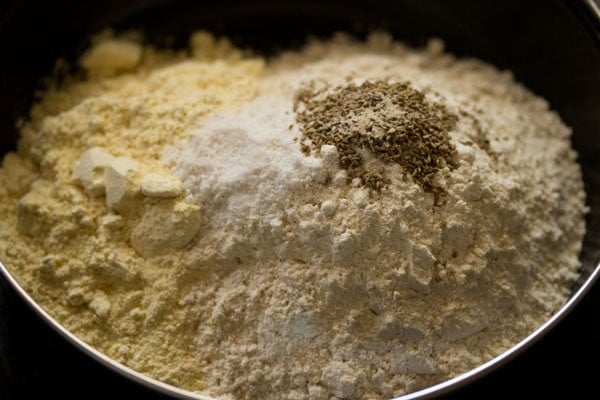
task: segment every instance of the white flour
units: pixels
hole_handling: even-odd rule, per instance
[[[313,45],[301,55],[283,57],[259,85],[262,95],[246,106],[205,119],[193,136],[166,153],[173,172],[183,180],[189,201],[196,202],[203,210],[208,225],[191,252],[202,253],[203,268],[222,278],[197,282],[184,301],[201,317],[196,342],[199,362],[211,393],[246,399],[278,399],[383,398],[403,394],[467,370],[504,351],[533,330],[564,302],[576,273],[583,226],[583,194],[580,173],[568,141],[569,131],[543,101],[513,82],[510,76],[477,61],[456,61],[449,56],[431,57],[397,49],[395,54],[369,54],[363,46],[339,43]],[[357,185],[349,185],[338,165],[335,148],[325,146],[313,157],[300,153],[301,134],[293,114],[293,94],[309,80],[336,85],[352,80],[359,83],[367,79],[408,80],[461,117],[450,137],[458,152],[459,168],[438,173],[449,193],[443,206],[434,206],[434,198],[396,169],[387,188],[377,195]],[[429,51],[440,51],[434,43]]]

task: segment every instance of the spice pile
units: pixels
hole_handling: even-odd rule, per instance
[[[199,32],[191,36],[189,52],[161,51],[140,44],[137,37],[100,36],[81,61],[88,76],[49,89],[20,126],[22,134],[18,151],[5,156],[0,173],[0,258],[34,299],[68,329],[109,356],[149,376],[188,390],[234,399],[384,399],[414,391],[465,372],[508,349],[546,321],[566,301],[577,275],[585,212],[582,177],[569,142],[570,132],[546,103],[515,82],[509,74],[476,60],[460,60],[444,53],[442,44],[434,39],[424,50],[412,50],[380,33],[361,43],[343,34],[267,60],[245,56],[226,39]]]
[[[455,150],[447,133],[455,127],[457,116],[448,113],[444,106],[427,102],[424,94],[412,88],[406,83],[371,82],[367,81],[358,86],[353,84],[335,89],[326,95],[312,92],[308,89],[299,91],[296,100],[296,111],[304,134],[314,148],[319,149],[323,144],[334,145],[340,155],[339,162],[342,167],[350,172],[349,177],[359,177],[368,188],[380,190],[386,180],[383,174],[384,162],[392,162],[400,164],[406,172],[422,185],[425,190],[442,190],[433,186],[434,176],[438,170],[446,165],[454,165]],[[361,151],[367,150],[370,156],[382,161],[377,168],[365,166]]]

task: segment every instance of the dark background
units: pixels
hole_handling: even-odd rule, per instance
[[[574,142],[581,156],[591,201],[597,211],[600,182],[598,178],[598,115],[600,111],[600,87],[598,83],[598,51],[590,52],[590,34],[570,27],[578,21],[566,14],[574,2],[548,1],[453,1],[448,20],[431,21],[436,18],[435,1],[409,1],[402,2],[419,9],[429,28],[422,31],[425,36],[438,34],[445,38],[453,51],[477,54],[500,66],[520,66],[515,68],[516,76],[550,101],[576,133]],[[139,387],[98,365],[67,344],[56,334],[48,329],[0,285],[0,400],[53,398],[66,399],[76,398],[155,399],[164,398]],[[519,357],[486,377],[443,399],[557,398],[600,399],[600,369],[597,365],[600,355],[600,284],[596,284],[575,310],[550,333]],[[21,1],[32,13],[27,21],[0,26],[0,129],[0,146],[3,151],[14,147],[15,133],[12,122],[27,110],[37,82],[30,77],[47,73],[59,47],[80,49],[83,44],[74,39],[97,29],[108,20],[116,20],[144,2],[131,1],[121,8],[121,14],[111,16],[108,10],[119,2],[106,0],[101,2]],[[306,12],[295,19],[282,19],[276,27],[247,17],[248,7],[229,8],[227,18],[234,19],[237,9],[239,26],[252,22],[265,27],[253,28],[256,43],[263,41],[275,32],[305,28],[312,31],[329,25],[310,26],[309,12],[323,11],[313,2],[306,1]],[[157,37],[186,23],[222,31],[217,12],[212,9],[207,13],[169,19],[161,15],[146,15],[130,21],[155,21]],[[491,49],[484,40],[474,40],[469,29],[484,32],[489,39],[497,41],[497,47]],[[348,2],[347,15],[326,20],[331,27],[350,15],[354,2]],[[475,22],[448,28],[451,18]],[[537,45],[553,42],[559,50],[554,53]],[[597,250],[598,235],[588,235],[587,243]],[[416,26],[396,26],[400,37]],[[470,37],[472,49],[461,48],[465,36]],[[518,5],[522,11],[516,16],[505,10]],[[11,7],[0,0],[0,17]],[[386,2],[372,2],[373,15]],[[597,260],[597,253],[583,255],[584,259]],[[589,218],[591,225],[599,224],[594,212]],[[514,33],[503,42],[501,37],[507,30]],[[203,2],[196,2],[197,7],[211,8]],[[494,30],[498,24],[505,24],[504,30]],[[515,34],[514,30],[528,33],[521,35]],[[560,75],[568,68],[570,75]],[[58,4],[64,7],[57,12]],[[159,3],[155,0],[144,3]]]

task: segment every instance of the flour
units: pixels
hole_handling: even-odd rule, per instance
[[[49,313],[80,338],[111,357],[159,380],[193,390],[205,388],[196,370],[194,355],[187,352],[190,326],[186,325],[185,311],[178,307],[180,271],[176,260],[155,260],[151,258],[182,249],[198,231],[202,220],[199,208],[184,201],[181,186],[160,160],[166,146],[189,135],[201,116],[248,101],[256,92],[255,81],[265,62],[256,58],[243,58],[223,39],[197,40],[189,46],[194,55],[142,46],[135,36],[115,38],[109,31],[93,41],[95,45],[82,58],[86,79],[68,78],[61,87],[50,87],[31,111],[31,119],[20,123],[21,135],[18,152],[6,155],[0,170],[0,257],[21,284]],[[198,37],[210,36],[199,32]]]
[[[201,32],[191,37],[193,58],[113,41],[89,51],[84,66],[96,68],[88,80],[52,90],[34,110],[34,120],[24,125],[20,153],[6,156],[0,174],[1,211],[0,256],[26,289],[66,327],[116,360],[167,383],[224,398],[247,399],[381,399],[404,394],[460,374],[505,351],[545,322],[565,301],[576,278],[585,212],[581,174],[569,143],[570,131],[542,100],[514,82],[511,76],[477,60],[458,60],[444,52],[440,41],[432,41],[424,51],[413,51],[383,35],[373,35],[363,44],[342,36],[270,59],[265,69],[259,59],[247,59],[227,41]],[[301,119],[295,105],[298,94],[307,88],[334,94],[340,88],[396,87],[404,81],[403,91],[452,116],[452,124],[445,124],[453,160],[437,163],[431,173],[421,174],[422,152],[410,164],[380,161],[365,149],[358,150],[361,165],[381,171],[386,184],[364,185],[368,176],[344,167],[343,139],[315,144],[305,132],[318,110]],[[94,53],[115,52],[116,64],[94,63]],[[375,104],[364,116],[381,121],[390,104],[378,109]],[[443,188],[443,198],[431,191],[430,187]],[[423,141],[424,146],[439,146],[441,142]],[[356,126],[370,126],[363,118]]]

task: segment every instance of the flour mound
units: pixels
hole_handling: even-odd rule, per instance
[[[5,155],[0,172],[0,257],[18,281],[49,314],[87,343],[123,364],[173,386],[226,399],[385,399],[417,390],[466,372],[511,347],[540,326],[565,303],[576,277],[584,228],[585,198],[580,169],[569,143],[570,131],[546,103],[515,82],[511,76],[477,60],[460,60],[444,53],[442,43],[434,39],[424,50],[412,50],[380,33],[361,43],[342,35],[266,60],[235,49],[228,39],[197,32],[191,36],[189,51],[158,50],[141,44],[137,36],[102,35],[80,61],[86,76],[68,78],[60,85],[49,89],[31,111],[31,119],[22,123],[18,152]]]
[[[549,317],[564,301],[575,278],[583,228],[583,194],[580,173],[568,141],[569,132],[543,102],[512,81],[511,77],[482,63],[414,53],[401,58],[401,49],[386,55],[366,52],[364,46],[319,43],[320,57],[312,58],[316,45],[290,61],[284,56],[258,85],[262,95],[249,104],[206,119],[190,138],[167,151],[166,160],[184,183],[188,201],[197,203],[208,217],[207,228],[191,251],[213,278],[196,282],[184,301],[201,319],[196,338],[197,359],[211,393],[242,399],[348,399],[387,398],[422,388],[472,368],[514,345]],[[385,164],[388,183],[379,191],[370,190],[341,167],[337,147],[328,144],[306,153],[307,142],[294,115],[294,96],[307,85],[326,87],[375,81],[408,81],[458,117],[449,137],[456,151],[454,165],[446,165],[435,174],[435,181],[446,189],[441,202],[397,165]]]

